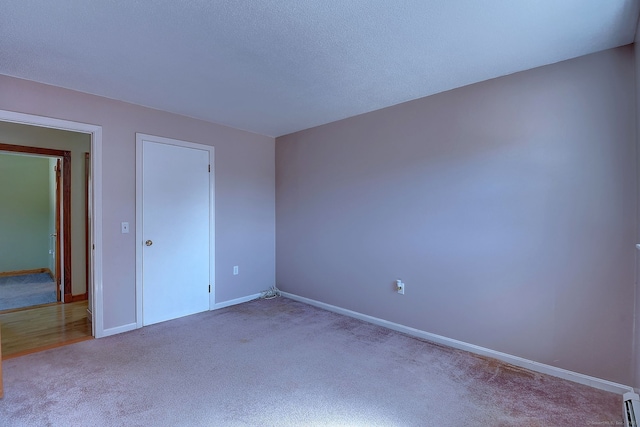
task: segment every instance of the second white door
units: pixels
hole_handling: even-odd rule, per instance
[[[210,174],[210,168],[212,153],[210,147],[197,148],[195,144],[188,146],[172,144],[170,140],[139,135],[137,143],[141,145],[142,163],[142,239],[141,243],[142,259],[142,324],[147,325],[204,311],[209,309],[211,247],[210,236],[212,196]]]

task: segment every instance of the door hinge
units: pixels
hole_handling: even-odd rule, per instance
[[[208,172],[211,172],[211,165],[208,165]]]
[[[210,294],[211,292],[211,285],[209,285],[209,290],[208,290]]]

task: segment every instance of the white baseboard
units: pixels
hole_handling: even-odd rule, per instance
[[[100,338],[118,334],[130,331],[137,329],[137,325],[134,321],[134,323],[132,323],[116,327],[107,329],[104,329],[102,334],[100,336],[95,338]]]
[[[246,302],[259,298],[262,294],[263,293],[259,293],[255,294],[239,298],[218,303],[214,304],[212,308],[209,310],[215,310]]]
[[[353,311],[285,292],[281,292],[282,296],[320,308],[367,322],[426,340],[431,342],[466,351],[476,354],[497,359],[504,362],[527,369],[607,391],[622,394],[634,391],[632,387],[571,371],[482,347],[431,333]]]
[[[142,326],[134,322],[129,324],[107,329],[106,328],[100,336],[95,338],[100,338],[118,334],[141,328]],[[261,293],[251,295],[215,304],[210,310],[215,310],[234,305],[250,301],[259,298],[261,295]]]

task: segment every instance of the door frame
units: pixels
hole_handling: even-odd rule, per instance
[[[55,265],[54,269],[55,271],[54,275],[56,283],[56,298],[59,303],[62,300],[60,290],[62,273],[61,262],[61,222],[63,219],[64,214],[62,211],[61,202],[63,195],[62,185],[64,185],[64,181],[62,179],[62,162],[60,158],[56,159],[55,174],[55,207],[54,220],[55,224],[54,229],[55,245],[53,249],[55,251],[55,255],[54,259]],[[87,287],[89,282],[87,280]]]
[[[62,162],[62,196],[60,199],[60,187],[56,185],[55,208],[56,206],[55,218],[56,234],[56,256],[55,263],[56,299],[60,302],[60,278],[59,274],[60,260],[60,256],[62,255],[63,264],[62,269],[63,286],[62,299],[65,303],[72,301],[72,273],[71,224],[70,220],[71,208],[71,151],[0,143],[0,152],[9,152],[14,153],[29,154],[41,157],[54,158],[58,159],[58,165]],[[59,209],[60,205],[60,201],[62,201],[62,209],[61,222]],[[60,171],[56,169],[56,179],[58,183]],[[62,224],[62,236],[60,236],[60,221]],[[61,245],[63,253],[59,254]]]
[[[103,286],[103,261],[102,210],[102,127],[95,125],[47,117],[4,110],[0,110],[0,121],[1,121],[88,134],[91,138],[92,195],[92,219],[91,228],[92,254],[91,259],[92,271],[91,283],[87,285],[92,289],[91,298],[92,333],[94,337],[99,338],[104,336]]]
[[[91,279],[91,262],[90,264],[91,251],[90,247],[91,241],[90,237],[91,229],[91,219],[90,208],[91,204],[90,200],[91,194],[91,179],[90,175],[91,171],[91,160],[90,153],[85,152],[84,159],[84,179],[85,201],[84,209],[85,229],[85,244],[84,248],[85,256],[85,281],[87,285],[86,291],[87,293],[87,299],[91,299],[91,289],[89,286]]]
[[[215,172],[215,150],[213,146],[140,133],[136,133],[136,253],[136,325],[137,329],[143,327],[142,305],[143,289],[143,247],[144,243],[143,236],[143,142],[146,141],[208,151],[210,164],[209,183],[209,255],[209,280],[210,284],[209,303],[209,311],[215,306]]]

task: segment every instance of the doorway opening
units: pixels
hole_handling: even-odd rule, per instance
[[[2,178],[0,188],[4,202],[0,214],[0,228],[4,237],[0,245],[0,251],[5,253],[0,262],[0,311],[15,309],[55,302],[71,302],[74,298],[72,291],[72,260],[71,193],[72,174],[71,169],[71,151],[0,143],[0,174]],[[6,132],[8,125],[0,123],[0,133]],[[80,295],[75,300],[86,299],[86,282],[84,296]]]
[[[73,242],[72,251],[84,254],[86,259],[73,263],[73,253],[65,256],[66,248],[63,244],[60,251],[62,261],[61,284],[62,298],[66,303],[59,306],[68,308],[77,304],[85,304],[85,310],[91,320],[90,329],[92,335],[98,338],[110,334],[104,332],[102,288],[102,226],[101,203],[101,152],[102,130],[100,126],[2,110],[0,110],[0,125],[21,125],[23,129],[29,129],[36,132],[63,131],[84,136],[88,141],[88,145],[77,159],[70,163],[83,171],[90,170],[90,176],[84,175],[80,184],[72,184],[72,192],[75,186],[82,193],[86,194],[86,200],[83,205],[80,197],[73,199],[81,203],[82,214],[74,216],[73,211],[65,218],[72,227],[76,220],[84,232],[79,242]],[[15,144],[15,134],[9,132],[0,137],[1,142],[32,147],[39,145],[30,143]],[[64,232],[65,217],[63,213],[61,220],[61,231],[58,240],[63,243],[65,238],[71,243],[74,237],[66,237]],[[72,268],[64,269],[65,258],[72,262]],[[62,156],[62,181],[64,184],[64,156]],[[84,220],[85,215],[91,219],[87,224]],[[75,280],[74,276],[81,276],[81,280]],[[72,302],[79,299],[88,301]]]

